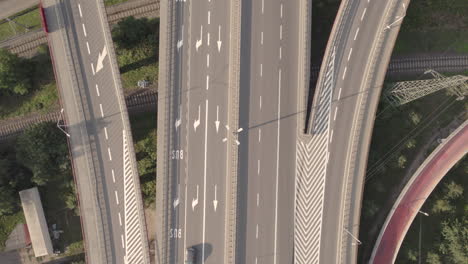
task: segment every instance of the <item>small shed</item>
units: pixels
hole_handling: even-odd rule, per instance
[[[24,212],[26,222],[30,236],[32,246],[34,251],[35,257],[45,256],[48,255],[53,254],[53,248],[46,221],[40,197],[37,187],[25,190],[19,192],[23,210]]]

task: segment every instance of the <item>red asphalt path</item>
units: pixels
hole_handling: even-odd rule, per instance
[[[463,127],[458,133],[449,139],[445,144],[436,154],[431,156],[423,169],[418,169],[419,173],[409,187],[404,189],[406,192],[393,208],[395,208],[389,219],[380,240],[375,246],[372,258],[369,263],[378,264],[390,264],[394,262],[402,242],[412,222],[425,201],[433,190],[454,164],[460,160],[468,151],[468,129],[467,122],[464,122]]]

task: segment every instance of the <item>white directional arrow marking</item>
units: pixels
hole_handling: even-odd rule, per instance
[[[217,118],[215,122],[216,130],[217,134],[219,130],[219,123],[220,125],[219,116],[219,106],[217,106],[217,110],[216,114]]]
[[[194,121],[194,126],[193,124],[195,132],[196,132],[197,128],[200,124],[200,107],[199,105],[198,112],[198,119]]]
[[[217,209],[218,200],[217,199],[217,185],[215,185],[215,197],[213,201],[214,209],[215,213]]]
[[[177,198],[174,200],[173,205],[174,209],[178,206],[180,202],[179,197],[180,189],[180,185],[178,185],[178,189]]]
[[[220,52],[221,48],[222,42],[220,38],[221,30],[221,26],[219,26],[218,31],[218,39],[217,44],[218,48],[218,52]]]
[[[96,73],[98,73],[102,68],[103,70],[103,61],[107,54],[107,49],[105,45],[101,54],[100,52],[99,55],[96,69]]]
[[[199,186],[198,184],[197,187],[197,196],[195,200],[195,197],[192,201],[192,210],[194,211],[195,206],[198,204]]]
[[[177,50],[179,51],[180,49],[183,45],[183,40],[184,26],[182,26],[182,35],[181,39],[177,42]]]
[[[203,38],[203,26],[201,26],[201,29],[200,40],[197,40],[196,43],[196,50],[197,52],[199,48],[202,44]]]
[[[176,132],[178,128],[181,124],[181,119],[177,119],[175,122],[175,126]]]

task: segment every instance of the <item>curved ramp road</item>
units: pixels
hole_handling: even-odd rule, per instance
[[[80,202],[87,261],[91,263],[149,263],[149,255],[139,180],[127,112],[109,28],[103,2],[96,1],[42,0],[49,31],[48,38],[66,122],[66,127]]]
[[[388,64],[395,40],[409,1],[405,0],[342,0],[327,48],[319,77],[311,111],[308,130],[312,135],[312,139],[305,148],[311,147],[314,157],[310,167],[306,168],[308,173],[298,178],[298,182],[314,182],[314,188],[309,192],[314,195],[310,199],[314,201],[314,213],[304,214],[300,220],[304,223],[320,223],[316,229],[317,235],[311,236],[309,243],[311,260],[306,259],[303,263],[354,263],[357,255],[359,216],[364,175],[375,113]],[[298,196],[295,207],[299,208],[304,201]],[[296,249],[302,245],[295,243]]]
[[[399,249],[408,230],[423,204],[437,185],[451,168],[468,153],[468,121],[465,121],[461,126],[439,145],[423,163],[412,177],[399,196],[385,222],[375,246],[369,263],[382,264],[390,264],[395,262]]]

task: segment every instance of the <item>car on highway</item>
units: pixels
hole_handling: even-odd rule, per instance
[[[185,264],[195,264],[196,256],[196,249],[192,247],[190,247],[186,249],[185,260]]]

